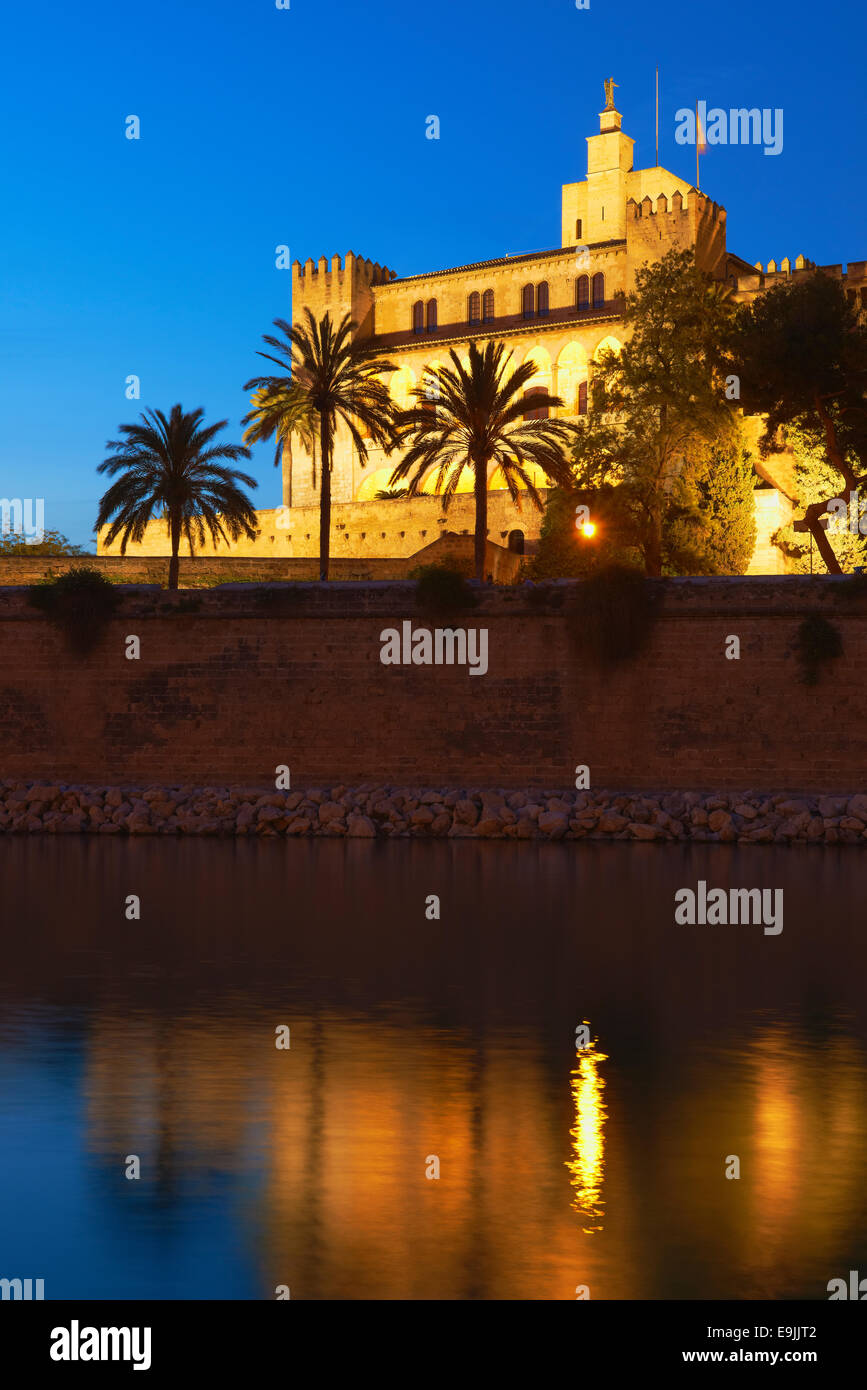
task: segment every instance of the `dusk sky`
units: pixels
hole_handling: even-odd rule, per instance
[[[275,247],[286,242],[294,260],[353,250],[405,274],[560,245],[560,185],[586,177],[586,136],[597,132],[605,78],[614,75],[624,130],[636,139],[635,167],[654,164],[654,67],[661,68],[660,163],[692,182],[696,155],[674,141],[675,111],[704,98],[709,106],[783,108],[785,144],[777,157],[757,147],[712,147],[701,161],[701,187],[728,209],[728,247],[750,261],[805,255],[820,264],[867,259],[863,144],[865,127],[865,20],[861,7],[736,1],[723,8],[599,0],[579,11],[572,0],[478,0],[408,5],[389,0],[291,0],[291,10],[278,10],[273,2],[49,3],[7,11],[0,107],[3,185],[0,488],[4,497],[45,497],[45,524],[88,546],[103,480],[94,472],[108,438],[146,406],[204,408],[209,421],[227,417],[236,440],[247,403],[241,384],[261,369],[256,350],[273,317],[290,314],[290,275],[275,268]],[[255,453],[256,506],[277,506],[281,491],[269,448]],[[434,113],[441,121],[440,141],[425,139],[425,118]],[[141,401],[124,398],[129,374],[142,379]],[[125,139],[127,116],[141,118],[141,140]]]

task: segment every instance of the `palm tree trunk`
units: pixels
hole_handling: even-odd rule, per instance
[[[179,586],[179,557],[180,535],[180,517],[172,516],[170,524],[171,552],[168,581],[168,590],[177,590]]]
[[[281,460],[282,504],[283,508],[292,508],[292,484],[293,462],[291,432],[285,439]]]
[[[320,418],[321,464],[320,525],[320,581],[327,581],[329,577],[331,504],[331,452],[326,415],[324,411]]]
[[[475,529],[474,554],[476,577],[480,584],[485,582],[486,543],[487,539],[487,468],[485,462],[476,462],[474,486],[475,496]]]

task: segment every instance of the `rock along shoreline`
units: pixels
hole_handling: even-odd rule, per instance
[[[376,839],[409,838],[515,839],[541,841],[586,839],[643,842],[697,842],[867,844],[867,794],[805,795],[727,792],[628,793],[609,791],[518,791],[463,788],[409,788],[370,783],[281,791],[256,787],[114,786],[14,781],[0,781],[0,833],[310,837]]]

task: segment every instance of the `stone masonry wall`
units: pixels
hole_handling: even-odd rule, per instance
[[[72,655],[62,633],[29,607],[22,590],[0,589],[0,778],[112,784],[269,785],[278,764],[289,764],[293,787],[370,782],[410,786],[573,787],[576,765],[589,765],[592,788],[859,791],[867,781],[867,741],[862,728],[867,680],[867,599],[842,597],[845,580],[784,577],[771,579],[653,581],[660,603],[659,617],[643,654],[608,671],[589,656],[562,610],[573,588],[567,581],[550,587],[554,601],[525,586],[487,591],[478,607],[450,624],[418,613],[412,585],[381,584],[180,593],[130,588],[90,656]],[[383,666],[380,633],[407,619],[417,627],[483,627],[488,630],[489,672],[473,677],[465,666]],[[825,612],[842,635],[843,653],[812,687],[799,682],[794,640],[805,614]],[[125,659],[127,636],[140,637],[141,660]],[[725,659],[728,636],[740,637],[740,660]]]

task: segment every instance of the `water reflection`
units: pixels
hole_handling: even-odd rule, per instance
[[[574,1188],[573,1207],[587,1223],[582,1227],[586,1234],[602,1230],[604,1158],[604,1125],[606,1112],[602,1097],[604,1082],[598,1071],[599,1062],[607,1060],[606,1055],[594,1049],[579,1054],[578,1067],[571,1072],[571,1088],[575,1113],[575,1121],[571,1130],[573,1156],[567,1164]]]
[[[703,877],[720,883],[733,864],[724,847],[697,860],[630,847],[631,883],[615,846],[606,855],[553,845],[541,856],[510,846],[395,846],[363,856],[347,845],[87,845],[69,841],[6,844],[12,919],[0,992],[0,1207],[5,1263],[45,1279],[47,1297],[269,1297],[284,1283],[296,1298],[574,1298],[575,1285],[588,1284],[592,1298],[824,1297],[827,1280],[864,1262],[867,1062],[857,864],[841,857],[835,877],[835,926],[813,921],[816,859],[766,850],[737,872],[741,881],[786,885],[786,928],[782,937],[676,929],[672,920],[673,887]],[[125,894],[144,885],[142,929],[119,926]],[[447,910],[433,932],[423,917],[425,895],[436,888]],[[575,1052],[574,1018],[590,1020],[592,1044]],[[123,1178],[127,1155],[140,1155],[141,1181]],[[291,1050],[275,1048],[275,1028],[291,1026]],[[725,1178],[728,1156],[740,1157],[740,1179]],[[580,900],[587,908],[577,920],[562,905]],[[439,1158],[440,1179],[426,1177],[431,1154]],[[51,892],[32,893],[36,874]],[[636,921],[636,880],[644,907]]]

